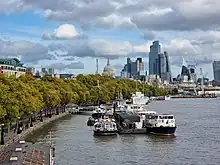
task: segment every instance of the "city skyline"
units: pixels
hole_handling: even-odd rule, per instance
[[[82,73],[96,73],[96,58],[99,58],[99,72],[101,73],[106,63],[106,59],[110,58],[112,65],[115,67],[118,76],[128,56],[133,60],[139,57],[143,58],[145,70],[149,71],[148,66],[148,62],[150,46],[153,41],[159,40],[161,44],[161,52],[167,51],[168,53],[173,77],[180,73],[181,69],[182,57],[184,57],[189,64],[196,65],[198,73],[200,68],[203,68],[204,72],[208,72],[209,79],[214,79],[212,64],[213,60],[220,60],[219,52],[220,48],[220,36],[218,16],[218,8],[220,2],[211,3],[207,0],[202,1],[196,0],[191,1],[185,0],[180,2],[168,0],[168,1],[161,0],[153,1],[149,0],[125,1],[105,0],[107,1],[95,0],[90,2],[74,0],[63,1],[59,0],[35,1],[20,0],[14,1],[2,0],[0,8],[0,15],[1,21],[0,32],[0,58],[13,57],[18,57],[21,61],[29,66],[37,67],[39,71],[41,66],[46,68],[50,67],[55,68],[57,72]],[[193,10],[196,7],[202,10]],[[205,15],[207,17],[200,17]]]

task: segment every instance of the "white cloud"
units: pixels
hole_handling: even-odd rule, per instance
[[[46,18],[53,20],[78,23],[84,25],[96,24],[98,27],[109,28],[132,28],[136,27],[147,30],[193,30],[197,29],[208,30],[219,28],[220,24],[219,20],[220,8],[220,1],[214,0],[185,0],[181,1],[173,0],[107,0],[44,0],[1,0],[0,5],[0,12],[7,12],[5,13],[17,12],[31,9],[35,11],[39,11],[43,12]]]
[[[112,14],[106,17],[102,17],[97,20],[96,25],[97,27],[108,28],[117,28],[128,29],[132,29],[136,28],[136,25],[131,21],[130,17],[121,16],[116,14]]]
[[[44,34],[42,38],[46,40],[67,40],[76,39],[80,35],[75,28],[76,27],[70,24],[62,24],[64,25],[60,25],[57,29],[55,29],[53,33],[50,33]]]

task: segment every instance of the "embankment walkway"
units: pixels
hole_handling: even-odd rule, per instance
[[[49,117],[45,118],[43,118],[43,121],[37,121],[33,123],[33,127],[30,127],[24,130],[21,134],[17,134],[13,132],[9,133],[5,138],[5,145],[0,145],[0,164],[10,155],[12,150],[13,150],[14,144],[20,140],[21,138],[21,140],[35,131],[50,123],[54,121],[70,114],[69,112],[66,112],[62,113],[58,114],[60,115],[55,115],[50,118]]]

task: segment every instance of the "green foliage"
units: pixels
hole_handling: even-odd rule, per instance
[[[126,79],[122,79],[118,80],[113,78],[99,75],[87,75],[85,76],[81,74],[76,77],[76,79],[67,80],[54,78],[50,77],[44,77],[40,80],[36,80],[30,75],[22,76],[16,79],[15,77],[7,77],[0,73],[0,122],[9,123],[15,120],[19,117],[29,117],[32,113],[39,112],[43,109],[51,110],[55,109],[59,107],[65,107],[68,103],[83,104],[97,104],[98,101],[105,102],[109,102],[115,99],[121,95],[126,99],[130,97],[133,92],[138,91],[144,91],[145,95],[150,96],[158,96],[167,95],[167,91],[156,86],[151,86],[134,81]]]

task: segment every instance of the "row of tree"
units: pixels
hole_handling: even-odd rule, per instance
[[[20,117],[30,117],[33,113],[37,112],[41,112],[41,110],[46,110],[46,112],[50,114],[54,110],[61,108],[65,109],[66,105],[70,103],[81,104],[97,104],[99,101],[104,102],[109,102],[118,97],[120,93],[124,98],[129,98],[133,92],[138,91],[144,91],[145,95],[150,96],[157,96],[166,95],[167,91],[156,86],[151,86],[134,81],[125,79],[118,80],[110,77],[106,77],[99,75],[87,75],[85,76],[81,74],[74,79],[68,80],[60,79],[49,77],[44,77],[40,80],[35,80],[32,75],[28,75],[22,76],[18,78],[12,77],[8,77],[0,73],[0,123],[9,123],[13,122]]]

